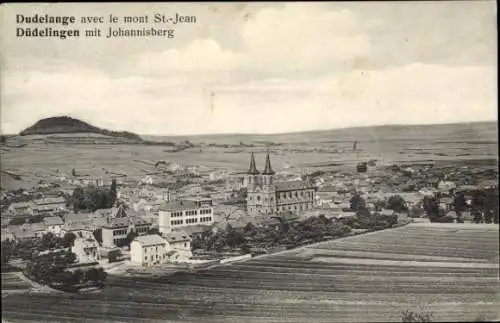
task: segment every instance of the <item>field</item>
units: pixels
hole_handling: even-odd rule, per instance
[[[27,291],[32,287],[31,284],[24,280],[20,278],[20,274],[18,273],[2,273],[1,282],[2,292],[23,291]]]
[[[15,138],[29,144],[21,148],[9,148],[1,152],[2,170],[21,175],[22,181],[15,181],[2,173],[2,185],[8,189],[31,186],[41,179],[62,174],[69,175],[74,167],[80,174],[102,176],[107,171],[124,174],[133,179],[138,179],[154,171],[153,163],[160,160],[170,161],[189,166],[200,166],[202,170],[210,171],[215,169],[224,168],[235,171],[247,170],[250,150],[256,152],[257,167],[263,168],[265,148],[260,142],[272,142],[280,145],[269,147],[274,170],[280,171],[289,166],[306,169],[313,171],[334,164],[333,169],[355,171],[355,166],[360,160],[376,159],[382,164],[390,164],[396,161],[409,162],[427,162],[432,161],[448,164],[460,162],[471,164],[487,164],[496,168],[498,156],[497,129],[495,123],[471,123],[467,124],[417,126],[388,126],[344,129],[290,134],[266,135],[222,135],[179,137],[144,137],[149,140],[180,142],[187,139],[199,147],[173,153],[168,147],[139,145],[79,144],[64,143],[62,134],[61,143],[46,143],[37,136],[28,136]],[[246,145],[255,143],[256,147],[214,147],[209,144],[226,145],[239,145],[240,142]],[[352,151],[353,142],[358,140],[357,151]]]
[[[499,317],[498,225],[444,224],[413,224],[408,226],[321,243],[315,245],[193,273],[174,274],[157,279],[110,277],[107,287],[99,293],[80,295],[11,295],[3,300],[3,318],[11,322],[24,321],[82,320],[131,322],[148,321],[233,322],[401,322],[401,311],[408,310],[433,312],[435,321],[470,321],[477,318],[490,319]]]

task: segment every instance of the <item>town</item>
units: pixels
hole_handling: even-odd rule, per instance
[[[97,176],[78,175],[79,170],[45,179],[33,188],[2,192],[2,271],[12,271],[43,288],[77,292],[104,287],[107,275],[161,274],[176,271],[189,271],[252,258],[318,242],[401,226],[414,222],[466,223],[498,223],[498,190],[496,169],[486,167],[437,165],[430,163],[379,165],[376,161],[362,162],[348,171],[317,170],[310,172],[295,168],[274,171],[272,153],[268,149],[265,154],[248,152],[248,171],[236,172],[228,169],[200,172],[198,168],[165,161],[155,166],[168,176],[147,175],[136,181],[112,174]]]

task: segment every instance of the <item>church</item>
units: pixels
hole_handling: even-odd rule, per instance
[[[260,173],[257,168],[253,152],[251,156],[249,169],[246,175],[247,179],[247,195],[246,199],[247,213],[251,215],[267,214],[267,215],[286,211],[290,211],[294,213],[312,209],[314,204],[316,189],[314,185],[304,181],[294,181],[275,183],[274,178],[275,173],[272,169],[269,153],[267,153],[264,171]]]

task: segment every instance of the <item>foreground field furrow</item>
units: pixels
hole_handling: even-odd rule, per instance
[[[341,245],[321,246],[310,248],[310,250],[319,249],[345,250],[350,251],[381,252],[391,254],[418,255],[421,256],[439,256],[437,257],[450,256],[466,258],[493,259],[499,255],[493,251],[498,249],[497,245],[476,247],[482,250],[472,251],[466,248],[437,247],[432,245],[426,246],[415,245],[413,246],[395,245],[383,247],[378,246],[374,246],[370,244],[362,245],[352,244],[347,246]]]
[[[492,268],[458,268],[422,267],[423,268],[416,267],[412,267],[384,265],[370,265],[354,264],[350,265],[331,263],[315,263],[308,260],[291,259],[285,260],[270,260],[259,259],[245,262],[245,265],[250,266],[260,266],[262,265],[267,266],[293,268],[309,268],[332,269],[338,269],[347,272],[351,269],[357,269],[368,270],[376,272],[389,272],[392,270],[400,271],[407,270],[411,271],[434,272],[446,272],[453,273],[458,272],[471,273],[479,273],[497,275],[498,273],[498,269]]]
[[[470,292],[473,290],[480,292],[490,293],[495,291],[495,286],[487,282],[464,282],[458,285],[452,282],[436,282],[431,285],[426,282],[395,282],[388,285],[388,281],[366,281],[360,280],[349,282],[344,282],[340,280],[324,279],[317,281],[310,279],[302,281],[296,281],[280,277],[253,279],[246,279],[232,280],[225,277],[220,277],[209,279],[195,279],[184,282],[175,282],[179,285],[198,286],[208,288],[214,288],[221,287],[228,288],[261,289],[305,291],[316,291],[314,290],[344,292],[342,291],[368,292],[376,290],[383,292],[407,293],[413,290],[414,293],[425,293],[438,290],[442,288],[448,293],[461,292]],[[137,283],[136,288],[147,288]],[[370,282],[368,287],[367,282]]]
[[[12,294],[3,298],[3,318],[10,322],[22,321],[121,322],[226,322],[374,322],[401,321],[401,311],[422,309],[433,312],[435,321],[472,321],[479,317],[494,319],[500,304],[498,292],[500,288],[498,263],[494,261],[499,252],[487,249],[498,244],[498,234],[488,227],[483,231],[460,226],[459,230],[452,226],[411,226],[376,232],[318,244],[273,255],[266,255],[246,261],[195,272],[169,274],[162,277],[124,277],[109,275],[106,287],[97,293],[72,295],[68,294]],[[10,284],[16,285],[18,280],[11,280]]]
[[[336,275],[340,277],[347,277],[355,275],[358,276],[362,276],[387,277],[388,275],[393,276],[419,276],[424,277],[431,276],[435,277],[444,276],[450,276],[450,271],[445,269],[440,272],[434,271],[433,272],[418,270],[420,268],[404,268],[401,270],[373,271],[375,270],[337,269],[326,269],[304,268],[297,268],[275,267],[259,265],[260,266],[251,266],[243,265],[235,266],[233,266],[224,268],[224,270],[220,269],[217,270],[218,273],[247,271],[252,272],[259,272],[263,274],[270,273],[287,273],[308,274],[319,275],[323,274],[328,275]],[[489,276],[477,271],[472,271],[470,272],[457,272],[453,273],[453,277],[477,277],[478,275],[486,277]],[[489,277],[494,277],[499,276],[493,271]]]
[[[284,319],[291,318],[295,319],[299,318],[306,319],[313,313],[315,318],[319,319],[333,316],[336,318],[343,321],[350,318],[361,306],[365,309],[370,309],[370,314],[374,317],[378,317],[387,312],[387,308],[391,308],[394,314],[399,313],[407,307],[407,304],[401,304],[397,305],[389,304],[371,304],[367,303],[334,305],[336,304],[321,304],[317,305],[308,303],[298,304],[249,304],[241,303],[237,304],[227,303],[220,303],[215,305],[207,307],[201,306],[188,308],[179,308],[177,317],[172,317],[165,311],[150,311],[148,312],[151,319],[173,319],[194,316],[202,318],[214,318],[220,315],[225,316],[232,316],[236,318],[255,317],[264,317]],[[141,315],[143,310],[135,305],[131,304],[121,310],[121,315],[107,312],[109,319],[122,320],[129,320],[132,315]],[[439,307],[458,308],[462,308],[463,313],[464,304],[436,304],[436,309],[435,314],[439,315],[445,313],[447,313],[451,310],[439,310]],[[32,310],[25,314],[44,315],[51,315],[53,312],[39,308]],[[93,313],[86,316],[91,319],[97,319],[103,315],[98,307],[93,310]],[[492,304],[474,305],[484,312],[491,313],[492,309]],[[60,314],[64,317],[76,319],[78,313],[68,313],[62,310]],[[361,316],[367,315],[360,312]]]
[[[359,274],[355,277],[351,274],[337,274],[315,273],[308,272],[307,273],[275,271],[266,273],[268,279],[272,280],[276,278],[283,278],[288,275],[290,280],[313,280],[320,279],[324,281],[331,280],[338,280],[344,282],[344,283],[362,281],[382,281],[409,282],[413,281],[444,282],[461,282],[468,283],[468,282],[489,284],[498,282],[498,277],[463,277],[437,276],[393,275],[393,273],[378,276],[374,275],[367,275]],[[240,279],[262,279],[263,275],[262,271],[238,269],[238,271],[230,271],[226,270],[220,273],[220,271],[213,275],[206,275],[202,277],[209,279],[213,277],[217,278],[217,275],[222,274],[227,278]]]
[[[453,262],[462,262],[471,263],[486,262],[489,260],[481,259],[468,258],[452,257],[444,257],[421,255],[395,254],[376,252],[357,251],[347,250],[325,249],[318,249],[310,249],[314,256],[332,256],[330,257],[338,256],[354,258],[361,258],[384,259],[390,260],[390,259],[413,260],[430,261]]]

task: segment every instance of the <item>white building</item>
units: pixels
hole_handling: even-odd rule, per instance
[[[181,262],[189,259],[192,257],[191,246],[191,239],[187,233],[183,231],[172,231],[166,234],[165,233],[165,238],[168,243],[168,247],[170,251],[168,255],[170,260],[176,262]]]
[[[99,245],[95,238],[87,236],[88,237],[77,237],[75,240],[71,250],[76,256],[78,263],[92,263],[100,260]]]
[[[43,220],[44,223],[47,231],[52,233],[57,236],[60,236],[64,223],[62,219],[58,216],[51,216],[49,217],[45,217]]]
[[[168,258],[167,254],[169,250],[167,242],[161,237],[157,235],[145,235],[137,237],[132,241],[130,246],[131,262],[138,264],[142,266],[151,266],[160,264],[165,262]]]
[[[184,199],[186,200],[171,201],[161,206],[158,213],[159,219],[159,229],[160,233],[165,234],[175,230],[179,230],[185,227],[199,225],[210,225],[214,223],[213,208],[211,199],[198,199],[190,200]]]

